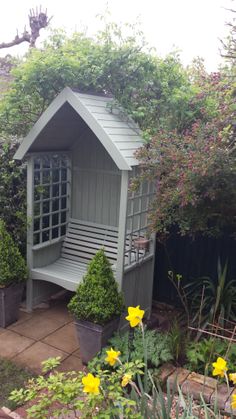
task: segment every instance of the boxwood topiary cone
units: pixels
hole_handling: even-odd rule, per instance
[[[80,346],[80,355],[82,362],[86,364],[100,351],[102,347],[106,345],[107,341],[118,327],[119,323],[119,318],[124,308],[124,302],[122,294],[118,291],[118,287],[114,277],[110,262],[107,258],[102,248],[94,257],[88,266],[86,275],[84,277],[82,282],[78,287],[74,296],[71,300],[68,306],[69,310],[75,315],[75,324]]]
[[[88,265],[87,272],[78,287],[68,306],[69,310],[74,314],[77,319],[82,320],[86,320],[101,325],[105,324],[115,317],[120,316],[124,308],[124,301],[122,293],[118,291],[118,286],[116,281],[109,261],[105,254],[104,249],[100,249],[96,254]]]
[[[0,327],[6,327],[18,319],[19,306],[21,301],[24,282],[27,277],[27,269],[25,261],[9,233],[7,232],[4,221],[0,219]]]
[[[6,287],[14,283],[18,283],[26,280],[27,276],[27,269],[25,261],[20,252],[17,246],[14,242],[10,234],[7,232],[4,221],[0,219],[0,288]]]

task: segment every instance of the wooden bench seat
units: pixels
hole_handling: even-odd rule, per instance
[[[113,270],[115,271],[117,258],[118,229],[115,227],[86,222],[70,218],[66,235],[62,245],[60,258],[53,263],[49,265],[31,270],[31,278],[34,279],[48,281],[59,285],[71,291],[75,291],[78,285],[82,280],[87,268],[87,265],[100,248],[104,248],[106,254],[112,265]]]

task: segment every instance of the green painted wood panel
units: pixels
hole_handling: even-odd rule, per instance
[[[127,306],[135,306],[140,305],[141,308],[145,310],[145,313],[149,316],[151,311],[152,301],[153,280],[154,258],[152,258],[142,263],[137,265],[131,269],[125,272],[123,278],[123,287],[122,287],[125,297],[125,302]]]
[[[33,268],[46,266],[54,262],[59,258],[61,250],[62,242],[58,242],[48,246],[43,247],[39,249],[33,251]]]
[[[107,225],[118,226],[119,210],[121,175],[119,170],[105,149],[93,133],[88,128],[79,139],[72,152],[73,163],[72,180],[72,205],[71,212],[73,218]]]

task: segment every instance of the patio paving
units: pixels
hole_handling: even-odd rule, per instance
[[[21,307],[19,320],[5,329],[0,328],[0,357],[9,359],[18,364],[28,368],[33,372],[37,374],[41,374],[41,362],[50,357],[60,356],[62,360],[59,369],[60,371],[77,370],[85,369],[80,359],[79,347],[74,328],[73,319],[67,309],[68,299],[68,295],[64,294],[57,299],[50,300],[48,304],[44,304],[40,307],[35,309],[32,313],[28,313]]]

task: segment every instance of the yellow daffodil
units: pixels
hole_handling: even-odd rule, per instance
[[[213,376],[217,376],[224,377],[226,372],[228,369],[226,365],[227,365],[226,361],[223,358],[219,357],[218,357],[216,362],[212,363],[212,364],[214,368],[213,372]]]
[[[114,366],[117,361],[119,356],[121,353],[120,351],[116,351],[111,348],[110,350],[106,351],[107,355],[107,358],[106,356],[105,361],[109,363],[112,366]]]
[[[231,400],[231,405],[232,409],[236,409],[236,394],[233,394],[231,398],[232,402]]]
[[[231,382],[232,380],[233,384],[236,384],[236,373],[231,373],[230,375],[229,373],[229,378]]]
[[[125,318],[130,322],[130,326],[132,327],[136,327],[139,323],[140,324],[144,315],[144,310],[142,310],[141,311],[140,306],[136,306],[138,307],[128,307],[128,316]]]
[[[100,379],[94,376],[90,373],[89,373],[84,377],[82,378],[82,382],[84,386],[83,392],[88,393],[99,394]]]
[[[132,378],[132,375],[127,373],[125,374],[124,375],[122,379],[121,386],[123,387],[127,386],[130,382]]]

